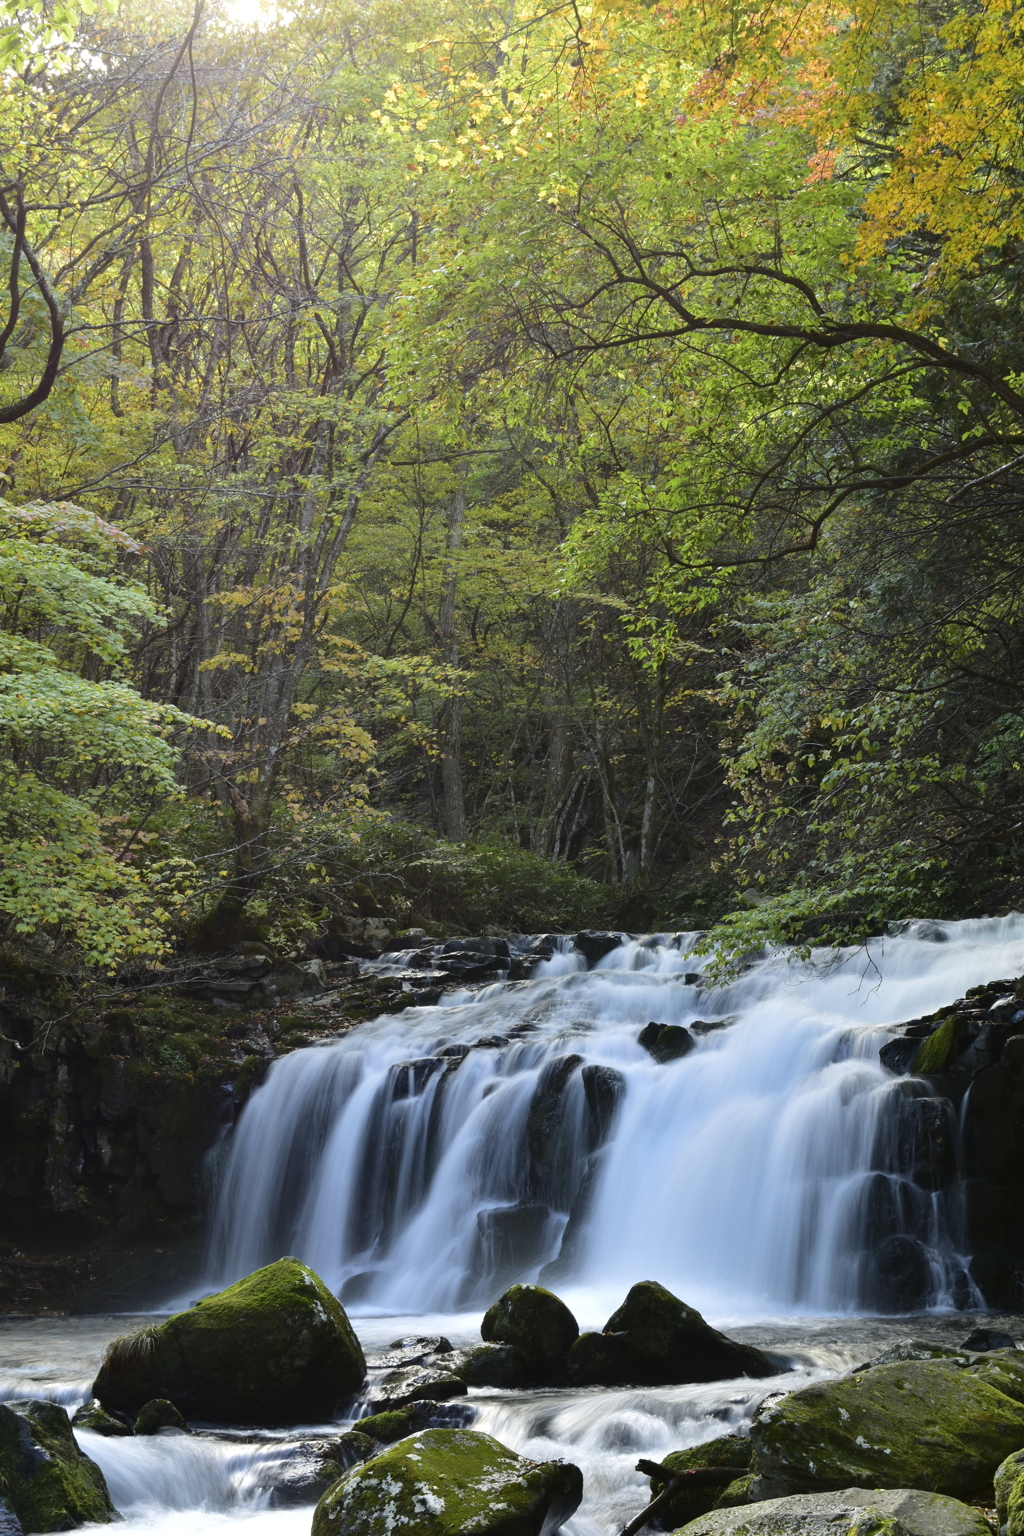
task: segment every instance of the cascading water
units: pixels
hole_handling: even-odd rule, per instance
[[[877,1060],[889,1026],[931,1011],[983,980],[1024,972],[1024,917],[925,925],[858,949],[796,963],[780,953],[757,962],[725,989],[703,986],[684,934],[628,941],[587,970],[583,957],[566,949],[538,965],[529,981],[487,985],[362,1026],[334,1044],[298,1051],[279,1061],[247,1107],[233,1138],[213,1224],[210,1282],[218,1285],[289,1251],[308,1261],[357,1313],[451,1311],[487,1302],[511,1280],[542,1277],[568,1295],[584,1291],[613,1302],[638,1278],[652,1277],[716,1316],[980,1304],[960,1251],[954,1171],[939,1179],[921,1151],[948,1110],[919,1083],[894,1077]],[[636,1041],[651,1020],[692,1027],[697,1046],[681,1059],[659,1065]]]

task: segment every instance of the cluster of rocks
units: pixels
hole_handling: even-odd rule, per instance
[[[880,1052],[881,1062],[895,1072],[909,1075],[902,1130],[918,1182],[933,1190],[958,1186],[965,1214],[965,1249],[971,1253],[970,1278],[991,1307],[1017,1308],[1024,1269],[1024,1183],[1018,1174],[1024,1160],[1024,979],[1004,979],[969,989],[965,997],[928,1016],[905,1023]],[[894,1267],[905,1275],[922,1262],[920,1256],[904,1251],[893,1254]],[[925,1078],[933,1094],[930,1099],[913,1098],[913,1078]]]

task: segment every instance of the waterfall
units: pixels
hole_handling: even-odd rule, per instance
[[[361,1026],[335,1042],[294,1052],[275,1063],[235,1129],[214,1214],[209,1279],[218,1286],[286,1252],[309,1262],[357,1313],[452,1312],[488,1304],[512,1280],[541,1278],[599,1318],[638,1278],[654,1278],[716,1317],[978,1305],[961,1244],[956,1159],[937,1169],[921,1149],[957,1140],[947,1101],[930,1098],[925,1083],[893,1076],[877,1060],[892,1025],[931,1012],[980,982],[1024,972],[1024,917],[911,925],[903,934],[801,961],[777,951],[755,962],[725,988],[707,985],[691,953],[694,935],[656,935],[623,943],[591,968],[569,945],[536,967],[528,981],[484,984]],[[650,1021],[689,1027],[696,1044],[685,1056],[661,1065],[636,1041]]]

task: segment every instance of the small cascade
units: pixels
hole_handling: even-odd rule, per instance
[[[921,1081],[893,1076],[877,1058],[894,1025],[931,1011],[992,976],[1024,973],[1024,917],[928,925],[848,951],[796,961],[778,952],[756,962],[726,988],[708,987],[691,952],[694,935],[658,935],[622,943],[591,967],[568,945],[537,965],[528,980],[486,983],[366,1024],[334,1043],[283,1057],[251,1099],[233,1136],[213,1220],[209,1283],[218,1286],[286,1252],[304,1257],[357,1313],[453,1312],[486,1304],[513,1279],[538,1279],[590,1299],[585,1311],[599,1317],[637,1278],[654,1277],[716,1316],[980,1305],[962,1249],[955,1118]],[[636,1037],[650,1021],[689,1028],[695,1046],[678,1060],[656,1062]]]

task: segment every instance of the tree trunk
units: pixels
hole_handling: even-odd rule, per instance
[[[464,842],[466,838],[466,820],[461,748],[462,700],[459,692],[453,692],[446,708],[442,746],[442,777],[444,796],[444,819],[446,836],[452,841]],[[454,563],[450,558],[446,567],[440,602],[438,629],[443,658],[452,670],[454,685],[458,687],[459,654],[455,618],[457,572]],[[461,549],[465,510],[465,486],[461,482],[452,498],[447,515],[446,550],[450,555]]]

